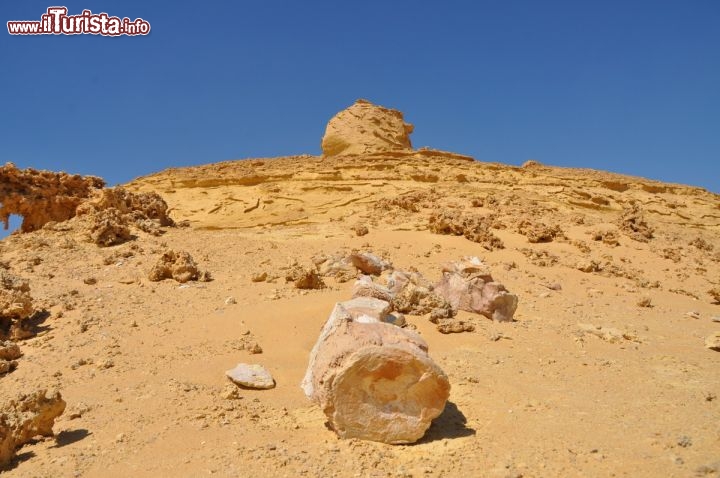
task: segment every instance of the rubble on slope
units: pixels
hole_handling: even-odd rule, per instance
[[[634,203],[624,209],[619,220],[619,228],[633,240],[641,242],[647,242],[654,237],[653,234],[654,230],[645,220],[643,211],[637,203]]]
[[[557,238],[564,237],[562,229],[557,225],[549,226],[541,222],[524,219],[518,223],[518,232],[528,238],[528,242],[533,243],[540,243],[551,242]]]
[[[430,231],[437,234],[463,236],[469,240],[481,244],[485,249],[490,250],[503,249],[504,245],[502,241],[490,231],[491,223],[491,219],[487,217],[476,215],[468,215],[461,212],[451,211],[442,211],[434,213],[430,216],[428,226]]]
[[[30,289],[28,281],[15,276],[5,271],[0,271],[0,340],[17,340],[31,336],[32,334],[28,329],[27,321],[31,316],[33,312],[32,298],[30,294]]]

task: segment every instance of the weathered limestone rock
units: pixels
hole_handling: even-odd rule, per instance
[[[142,221],[146,220],[155,221],[160,226],[173,226],[174,222],[168,215],[169,207],[162,197],[155,192],[133,193],[120,186],[95,191],[92,197],[81,205],[77,210],[77,214],[83,214],[93,210],[100,211],[113,209],[123,216],[127,217],[129,221]]]
[[[263,366],[256,364],[251,364],[239,363],[236,367],[230,370],[226,371],[226,375],[236,384],[244,387],[256,389],[269,389],[274,388],[275,384],[274,380],[270,373]]]
[[[428,355],[427,345],[421,337],[414,333],[387,323],[356,321],[342,304],[337,304],[325,325],[311,353],[308,369],[301,385],[306,395],[321,406],[327,417],[330,425],[341,438],[359,438],[393,444],[412,443],[422,437],[434,418],[442,412],[449,395],[450,385],[447,377]]]
[[[428,281],[418,272],[409,273],[401,271],[394,271],[387,276],[388,289],[393,293],[393,299],[392,303],[394,310],[403,313],[414,315],[423,315],[431,312],[435,309],[444,309],[450,312],[451,308],[450,304],[442,297],[434,292],[432,284]]]
[[[512,321],[519,300],[516,295],[509,293],[503,285],[493,280],[487,269],[478,258],[466,258],[459,263],[444,266],[443,278],[435,287],[434,291],[448,301],[454,310],[463,310],[480,314],[497,321]]]
[[[325,284],[322,278],[314,267],[305,267],[295,264],[287,271],[285,279],[289,283],[293,283],[294,286],[299,289],[321,289],[325,287]]]
[[[371,297],[357,297],[350,300],[346,301],[340,303],[353,319],[360,322],[371,322],[373,321],[386,322],[389,314],[392,310],[390,303],[386,301]]]
[[[351,294],[353,298],[360,297],[371,297],[382,300],[387,302],[391,302],[393,298],[393,293],[387,288],[373,281],[371,277],[364,275],[354,283]]]
[[[318,269],[318,273],[324,277],[333,277],[339,282],[346,282],[357,277],[357,270],[351,263],[349,258],[344,255],[340,255],[336,254],[331,256],[321,255],[313,257],[313,262]]]
[[[0,376],[13,370],[17,367],[16,359],[20,358],[22,354],[18,345],[11,341],[0,341]]]
[[[385,261],[373,254],[368,252],[363,253],[354,253],[349,256],[349,259],[355,267],[365,274],[376,275],[380,275],[383,271],[392,268],[391,264]]]
[[[20,231],[30,232],[78,217],[83,218],[73,223],[85,229],[87,239],[101,246],[115,245],[131,239],[130,224],[152,235],[161,235],[160,226],[171,226],[175,223],[168,217],[168,204],[157,193],[132,193],[121,187],[105,188],[102,178],[36,170],[31,168],[20,170],[10,162],[0,168],[0,221],[4,222],[7,230],[9,215],[14,214],[22,215],[23,219]]]
[[[187,282],[191,280],[197,280],[206,281],[210,279],[208,272],[201,272],[198,268],[195,262],[189,253],[181,251],[168,250],[160,257],[149,273],[148,278],[152,281],[159,281],[171,278],[181,283]]]
[[[6,404],[0,410],[0,468],[8,464],[14,458],[17,449],[37,436],[53,436],[52,429],[55,419],[64,412],[66,405],[59,392],[52,394],[48,397],[45,390],[41,390],[28,395],[22,395]]]
[[[117,209],[106,209],[104,210],[93,210],[83,215],[87,219],[86,234],[89,241],[101,247],[107,247],[123,243],[131,239],[132,235],[126,219]]]
[[[620,229],[632,239],[641,242],[647,242],[654,237],[653,233],[654,229],[645,222],[644,212],[638,204],[634,203],[624,208],[618,223]]]
[[[370,153],[388,151],[410,151],[412,148],[409,135],[413,132],[413,125],[404,122],[403,114],[399,111],[375,105],[365,100],[360,99],[348,108],[336,114],[329,122],[322,140],[322,150],[324,156],[329,156]]]

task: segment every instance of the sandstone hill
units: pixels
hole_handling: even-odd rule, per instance
[[[106,188],[100,179],[0,167],[0,216],[22,214],[28,225],[0,243],[0,356],[0,418],[0,445],[4,433],[21,446],[5,472],[7,476],[504,476],[717,476],[720,471],[720,400],[720,196],[698,188],[591,170],[550,167],[531,161],[520,167],[480,162],[460,154],[411,147],[411,128],[401,113],[360,100],[331,119],[322,142],[323,155],[251,159],[167,170],[135,180],[121,188]],[[344,259],[363,253],[437,285],[448,262],[478,256],[494,278],[519,299],[513,322],[499,322],[463,309],[451,317],[438,317],[435,308],[409,298],[403,326],[420,334],[438,366],[446,373],[452,390],[445,409],[418,444],[406,446],[335,437],[321,408],[308,401],[300,387],[314,342],[336,303],[347,299],[361,286],[357,264]],[[37,390],[60,391],[66,407],[54,423],[55,438],[20,431],[17,396],[38,397]],[[253,390],[237,387],[224,374],[240,361],[262,365],[273,375],[275,388]]]

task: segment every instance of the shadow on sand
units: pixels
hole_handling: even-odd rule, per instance
[[[423,444],[438,440],[460,438],[475,435],[475,430],[466,426],[467,420],[464,414],[460,411],[455,403],[448,401],[441,415],[435,419],[423,438],[415,444]]]
[[[84,429],[76,429],[74,430],[64,430],[57,434],[55,438],[56,444],[53,448],[61,448],[68,445],[78,442],[92,434],[88,430]]]
[[[0,467],[0,475],[5,471],[9,471],[18,467],[22,463],[36,456],[34,452],[30,451],[26,452],[19,453],[13,458],[11,462],[4,467]]]

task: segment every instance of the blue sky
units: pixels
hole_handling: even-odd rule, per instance
[[[168,167],[244,158],[320,152],[320,141],[327,119],[359,97],[402,110],[416,127],[412,143],[471,155],[480,160],[519,164],[530,158],[552,165],[596,168],[695,185],[720,193],[720,4],[717,0],[669,1],[411,1],[213,1],[207,2],[91,1],[63,3],[73,15],[85,10],[148,20],[153,28],[148,37],[54,36],[10,36],[4,26],[7,20],[37,20],[54,3],[1,1],[0,64],[0,162],[11,161],[20,166],[101,175],[112,185]]]

